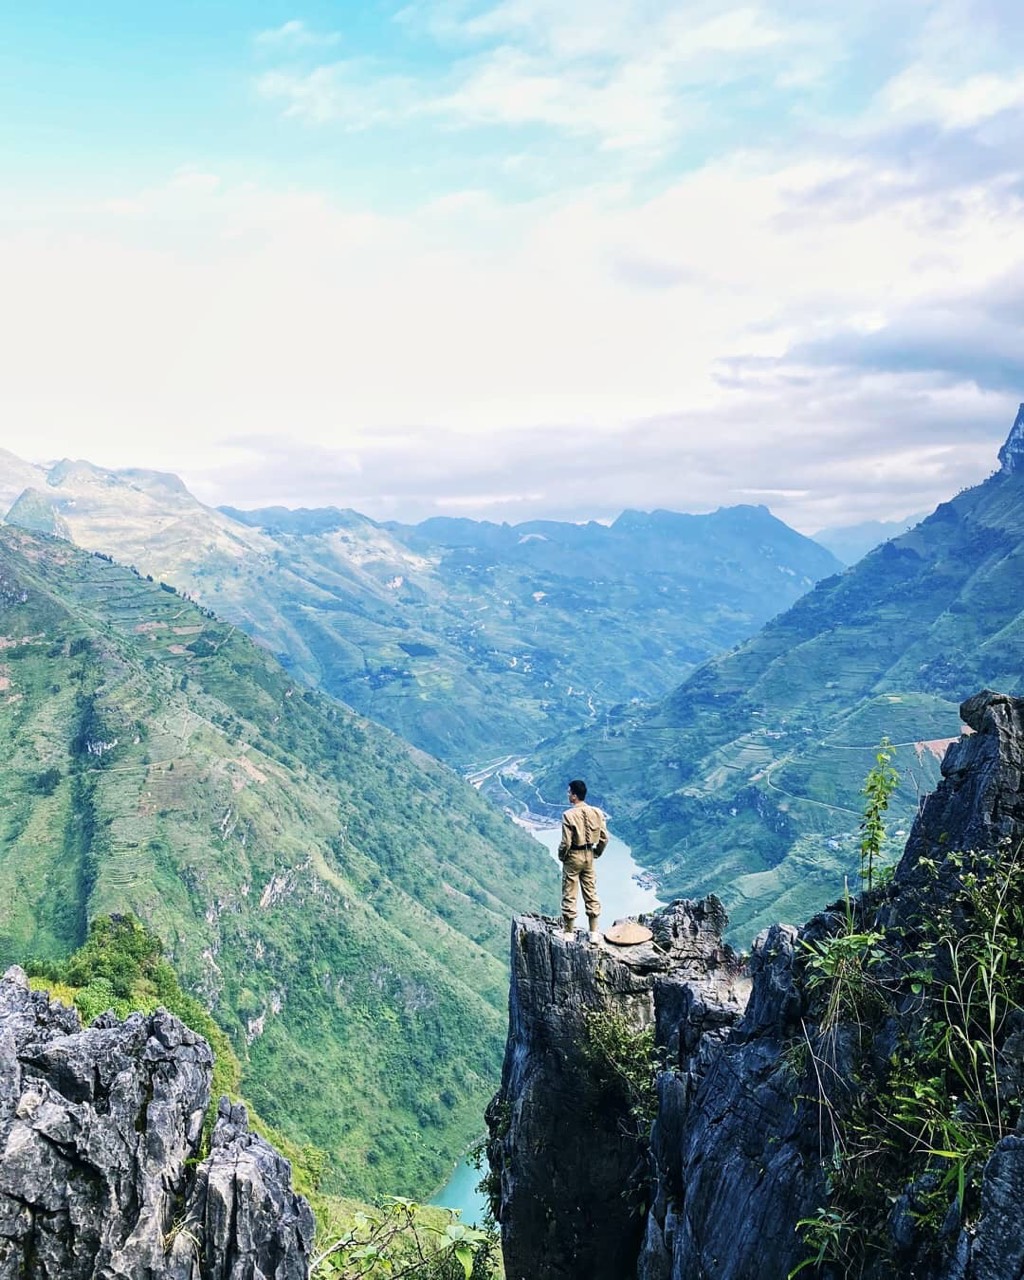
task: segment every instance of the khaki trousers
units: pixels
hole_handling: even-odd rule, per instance
[[[568,851],[562,865],[562,914],[566,930],[571,931],[574,927],[577,908],[578,887],[582,889],[585,908],[591,930],[595,930],[602,909],[597,893],[593,851],[581,849]]]

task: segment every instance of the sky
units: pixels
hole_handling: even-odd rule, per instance
[[[373,0],[357,3],[184,0],[158,6],[131,0],[0,0],[0,446],[33,461],[82,456],[102,466],[171,469],[204,501],[236,505],[349,506],[379,518],[611,519],[625,508],[699,510],[761,502],[803,532],[924,511],[990,473],[1024,395],[1024,8],[1018,0]]]

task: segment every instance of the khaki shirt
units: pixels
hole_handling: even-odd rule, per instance
[[[596,857],[601,855],[609,840],[605,815],[599,808],[584,802],[573,806],[564,812],[562,820],[561,840],[558,851],[559,858],[563,861],[570,850],[590,845]]]

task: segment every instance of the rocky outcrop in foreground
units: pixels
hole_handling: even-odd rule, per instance
[[[490,1157],[508,1280],[573,1280],[622,1280],[634,1267],[642,1226],[638,1201],[645,1193],[644,1138],[631,1111],[629,1094],[596,1066],[589,1020],[613,1017],[630,1030],[654,1029],[661,1041],[686,1057],[699,1041],[720,1039],[743,1010],[749,987],[735,953],[720,940],[726,916],[717,898],[701,902],[679,901],[651,920],[652,942],[620,949],[565,941],[556,922],[527,915],[513,923],[510,1028],[501,1087],[489,1109]]]
[[[960,715],[972,731],[948,749],[941,782],[917,819],[892,885],[848,907],[838,904],[799,929],[776,924],[756,939],[749,964],[749,1002],[734,958],[721,946],[719,904],[679,902],[646,919],[656,938],[645,948],[593,949],[560,940],[555,927],[535,918],[518,918],[513,929],[510,1029],[502,1086],[489,1112],[492,1178],[509,1280],[785,1280],[796,1268],[805,1279],[1021,1280],[1024,1273],[1024,1018],[1017,925],[1024,917],[1024,903],[1003,897],[997,910],[1015,923],[999,944],[1011,958],[998,987],[1003,1009],[973,1101],[948,1072],[944,1044],[931,1036],[956,975],[972,954],[956,942],[969,929],[985,945],[970,913],[989,880],[1021,894],[1020,852],[1024,834],[1024,701],[985,691],[963,704]],[[598,1009],[655,1029],[668,1068],[659,1074],[654,1130],[626,1140],[623,1113],[595,1090],[593,1060],[584,1050],[586,1011]],[[941,1082],[933,1114],[950,1114],[950,1127],[984,1136],[960,1167],[925,1134],[916,1147],[884,1114],[914,1090],[915,1053],[924,1045],[926,1075]],[[875,952],[861,991],[828,1023],[821,967],[811,981],[809,957],[844,933],[868,935]],[[842,1182],[844,1162],[860,1160],[861,1182]],[[998,1131],[978,1124],[989,1105],[1002,1112]],[[939,921],[953,940],[925,951]],[[967,1181],[967,1204],[960,1204],[957,1167]],[[820,1225],[817,1236],[799,1225],[809,1218]],[[876,1151],[870,1125],[882,1135]]]
[[[108,1013],[83,1030],[76,1013],[29,989],[24,973],[13,967],[0,981],[0,1280],[116,1280],[305,1280],[314,1223],[308,1204],[291,1190],[290,1165],[249,1129],[245,1109],[222,1100],[208,1156],[197,1163],[211,1080],[212,1056],[208,1043],[166,1012],[134,1014],[122,1022]]]

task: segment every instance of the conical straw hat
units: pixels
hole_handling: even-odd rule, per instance
[[[619,945],[634,945],[652,940],[653,935],[650,929],[632,920],[627,919],[615,922],[604,934],[605,939],[611,943]]]

